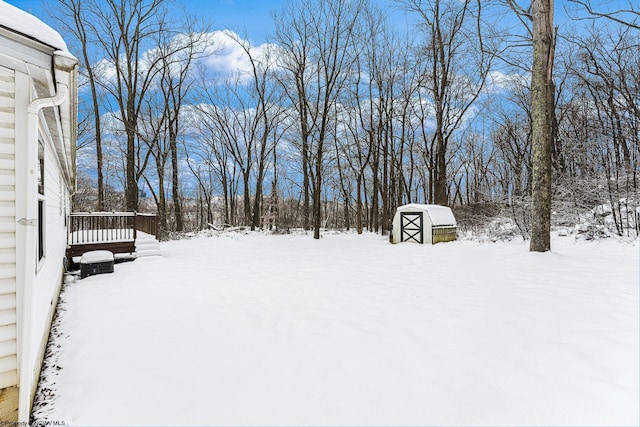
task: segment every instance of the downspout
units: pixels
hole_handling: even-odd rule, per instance
[[[35,368],[31,357],[33,353],[32,345],[33,287],[37,267],[36,250],[35,245],[28,243],[36,241],[36,229],[38,225],[37,198],[38,155],[37,150],[38,144],[39,114],[42,109],[56,107],[62,104],[67,98],[68,86],[58,83],[57,92],[54,96],[35,99],[29,103],[27,112],[27,143],[25,148],[27,172],[24,199],[26,217],[19,219],[18,223],[24,227],[24,235],[26,244],[23,245],[24,277],[22,283],[23,290],[22,311],[22,344],[18,362],[19,370],[19,408],[18,417],[20,422],[29,422],[34,386]]]

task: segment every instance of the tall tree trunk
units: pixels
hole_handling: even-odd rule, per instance
[[[156,169],[158,176],[158,194],[157,198],[158,218],[159,226],[160,230],[165,231],[167,230],[166,205],[166,198],[164,186],[165,184],[163,170],[160,161]]]
[[[313,197],[313,217],[314,239],[320,239],[320,231],[322,216],[321,196],[322,180],[323,145],[323,140],[321,139],[318,143],[315,162],[315,177]]]
[[[280,229],[279,210],[278,179],[277,160],[277,150],[274,146],[273,153],[273,170],[272,191],[270,211],[272,229],[278,230]]]
[[[310,190],[309,167],[309,151],[308,136],[303,134],[302,154],[303,182],[304,199],[303,202],[303,217],[304,223],[303,225],[305,230],[309,230],[311,228],[310,221]]]
[[[530,246],[530,251],[543,252],[551,250],[550,237],[552,166],[552,128],[554,87],[552,82],[554,53],[553,7],[553,0],[532,0],[533,36],[533,61],[531,90],[532,130],[532,162],[533,166],[532,181],[532,230]]]
[[[244,192],[243,198],[244,220],[244,225],[246,226],[251,224],[252,217],[251,216],[251,204],[249,184],[250,180],[250,172],[247,168],[243,173],[243,184]]]
[[[390,190],[389,145],[389,140],[386,130],[383,137],[384,138],[383,151],[383,170],[382,174],[383,178],[382,185],[382,214],[381,229],[383,235],[389,230],[388,224],[389,222],[389,196]]]
[[[92,102],[94,118],[96,150],[98,203],[97,209],[100,211],[105,211],[104,187],[103,159],[101,122],[99,101],[94,73],[89,62],[89,59],[87,51],[86,40],[85,40],[82,47],[84,60],[87,67],[87,73],[91,91]]]
[[[380,141],[374,137],[371,147],[373,147],[373,157],[371,162],[372,178],[372,190],[369,223],[369,230],[377,232],[379,231],[379,217],[378,213],[379,209],[379,204],[378,204],[380,188],[379,176],[380,166]]]
[[[138,205],[138,185],[136,177],[136,165],[135,150],[136,146],[135,141],[135,136],[133,132],[128,130],[127,133],[126,167],[126,186],[125,190],[126,204],[126,210],[132,212],[137,211]]]
[[[181,207],[181,204],[179,192],[179,182],[178,159],[176,137],[175,133],[170,128],[170,146],[172,169],[172,197],[174,204],[174,209],[176,224],[176,231],[181,233],[184,229],[183,218]]]
[[[251,226],[251,230],[254,231],[260,227],[262,208],[263,185],[265,170],[265,166],[267,151],[267,140],[268,136],[265,132],[261,141],[261,147],[259,156],[258,172],[256,183],[253,210],[253,214]]]
[[[92,94],[94,106],[95,122],[96,129],[95,133],[96,149],[97,177],[98,204],[97,209],[100,211],[105,211],[104,188],[103,156],[100,126],[101,126],[99,114],[100,116],[99,108],[97,105],[97,96]],[[92,81],[92,87],[96,85]]]
[[[230,225],[228,226],[234,225],[231,220],[230,209],[230,192],[227,180],[226,175],[222,175],[221,181],[222,181],[223,194],[224,206],[224,219],[223,225]]]
[[[438,132],[437,143],[435,153],[435,178],[433,187],[434,189],[433,199],[435,204],[446,206],[448,204],[447,187],[446,158],[446,143],[442,134],[442,132]]]
[[[262,167],[258,175],[258,180],[256,184],[256,190],[254,198],[253,207],[252,219],[251,226],[251,231],[255,231],[256,229],[260,227],[262,200],[262,193],[264,174]]]
[[[363,233],[363,207],[362,194],[363,178],[362,174],[358,174],[357,181],[357,190],[356,198],[357,196],[356,205],[356,227],[358,235]]]

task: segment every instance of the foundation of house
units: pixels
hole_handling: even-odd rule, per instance
[[[0,423],[18,423],[18,387],[14,386],[0,390]]]

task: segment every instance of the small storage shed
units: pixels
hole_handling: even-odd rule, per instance
[[[443,242],[452,241],[456,239],[457,227],[455,218],[450,208],[438,205],[418,204],[409,204],[398,207],[393,220],[393,224],[391,240],[392,243],[411,242],[425,244],[432,244]]]

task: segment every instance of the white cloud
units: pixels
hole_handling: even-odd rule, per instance
[[[487,81],[487,92],[498,92],[507,89],[511,89],[517,86],[528,86],[531,78],[527,75],[515,74],[506,74],[500,71],[490,71]]]
[[[256,46],[252,45],[248,40],[243,39],[235,33],[229,30],[210,32],[210,37],[212,42],[208,54],[204,57],[202,61],[209,72],[223,77],[235,75],[241,77],[250,75],[252,69],[249,57],[240,43],[248,46],[254,58],[258,62],[262,62],[268,60],[270,52],[273,51],[273,45],[269,44],[264,44]]]
[[[197,61],[204,66],[207,72],[222,78],[236,76],[243,80],[248,79],[252,69],[248,55],[240,44],[248,46],[254,58],[258,63],[268,61],[271,53],[275,51],[274,46],[267,43],[255,46],[235,33],[229,30],[219,30],[209,33],[199,34],[196,38],[204,45]],[[93,65],[95,76],[101,81],[105,83],[109,82],[113,83],[117,77],[117,73],[114,63],[105,57]],[[141,72],[146,72],[152,61],[158,55],[158,47],[143,53],[140,58]],[[174,39],[175,43],[180,43],[190,36],[183,34],[179,34]],[[179,68],[178,64],[174,62],[173,67]],[[186,54],[185,51],[179,54]]]
[[[93,71],[96,78],[101,81],[112,81],[116,79],[117,75],[116,68],[113,62],[106,59],[103,59],[93,66]]]

